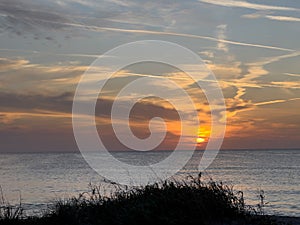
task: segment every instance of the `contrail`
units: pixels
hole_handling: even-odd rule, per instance
[[[172,36],[185,37],[199,39],[207,40],[221,43],[225,43],[235,45],[243,46],[260,48],[276,50],[292,52],[296,51],[292,49],[291,49],[274,46],[265,45],[248,43],[241,42],[216,38],[208,36],[196,35],[191,34],[179,33],[160,31],[155,31],[136,29],[125,29],[121,28],[103,27],[96,26],[92,25],[88,25],[75,23],[55,22],[56,21],[43,20],[39,19],[39,21],[43,21],[54,24],[58,24],[68,26],[80,28],[87,30],[97,31],[109,31],[116,32],[131,33],[140,34],[138,33],[145,34],[157,35]],[[33,17],[32,20],[36,20]]]
[[[198,39],[202,39],[216,42],[242,46],[254,47],[268,49],[284,51],[292,52],[296,50],[291,49],[274,46],[263,45],[259,44],[246,43],[228,40],[222,39],[218,39],[213,37],[207,36],[189,34],[159,31],[140,30],[134,29],[113,28],[107,27],[102,27],[85,25],[77,24],[68,24],[67,22],[66,26],[67,25],[84,28],[85,29],[97,31],[110,31],[117,32],[134,33],[151,34],[156,35],[160,35],[175,36],[193,38]]]
[[[293,99],[288,99],[284,100],[282,99],[269,101],[256,103],[254,105],[258,106],[265,105],[280,103],[288,102],[291,101],[300,100],[300,98],[291,98]]]
[[[199,2],[208,3],[206,4],[211,4],[219,6],[230,7],[242,8],[258,10],[281,11],[299,11],[299,9],[295,8],[280,6],[269,5],[257,4],[244,1],[232,0],[199,0]]]

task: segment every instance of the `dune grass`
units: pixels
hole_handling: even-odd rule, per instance
[[[0,218],[0,224],[41,225],[92,225],[96,224],[103,225],[136,225],[149,224],[153,225],[157,224],[172,225],[181,224],[190,225],[194,224],[201,225],[235,224],[244,225],[271,225],[276,223],[266,216],[261,216],[259,211],[245,205],[243,193],[234,191],[232,187],[212,181],[203,183],[199,177],[195,178],[190,177],[183,181],[165,181],[142,187],[129,188],[122,188],[114,192],[108,197],[102,194],[99,186],[91,186],[90,192],[83,193],[78,196],[70,199],[57,201],[42,217],[29,217],[25,218],[20,215],[12,217],[3,215]]]

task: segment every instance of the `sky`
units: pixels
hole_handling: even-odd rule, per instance
[[[222,149],[253,149],[300,148],[300,40],[300,1],[260,0],[188,0],[184,1],[174,0],[157,1],[85,0],[0,0],[0,152],[49,151],[78,151],[72,130],[72,102],[77,85],[84,73],[97,58],[109,50],[125,43],[143,40],[160,40],[176,43],[191,50],[202,58],[208,68],[215,74],[225,98],[227,123],[225,136]],[[204,94],[183,71],[170,66],[151,63],[142,63],[124,68],[115,74],[103,90],[96,107],[96,119],[99,135],[108,148],[114,150],[126,149],[116,138],[113,133],[110,117],[112,102],[122,87],[132,81],[144,77],[169,77],[189,93],[196,103],[200,126],[190,130],[199,148],[203,148],[209,139],[211,127],[211,112]],[[173,149],[180,137],[180,124],[178,113],[173,105],[162,99],[149,97],[138,102],[131,112],[130,123],[132,132],[139,138],[149,137],[148,123],[152,117],[163,117],[167,128],[165,140],[156,149]],[[168,89],[176,97],[176,90],[156,81],[155,87]],[[156,126],[154,132],[161,132],[161,126]],[[189,104],[183,104],[184,109],[189,110]],[[107,68],[97,68],[104,72]]]

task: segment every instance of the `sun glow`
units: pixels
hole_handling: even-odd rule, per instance
[[[199,136],[196,140],[197,143],[201,143],[205,142],[205,138],[200,137]]]
[[[209,137],[210,133],[210,130],[204,127],[200,127],[202,128],[198,128],[197,136],[196,141],[198,144],[206,142],[208,137]]]

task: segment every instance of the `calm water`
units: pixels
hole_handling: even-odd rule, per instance
[[[236,189],[244,191],[247,204],[257,204],[259,201],[258,195],[260,190],[264,190],[267,202],[268,202],[266,209],[267,213],[282,215],[296,216],[300,216],[300,150],[249,150],[235,151],[221,151],[211,166],[205,171],[204,176],[205,180],[210,177],[217,181],[222,181],[227,184],[234,185]],[[18,203],[20,197],[25,208],[27,208],[29,213],[38,212],[38,209],[44,208],[55,199],[62,198],[66,198],[88,190],[88,183],[100,184],[103,179],[89,167],[80,154],[68,153],[52,154],[54,153],[32,154],[27,153],[25,154],[0,154],[0,183],[6,198],[13,204]],[[167,156],[170,153],[164,152],[155,152],[142,154],[123,152],[115,155],[122,160],[137,163],[146,159],[156,161]],[[202,153],[196,153],[190,162],[178,175],[192,174],[197,173],[196,166]],[[112,173],[116,171],[111,169]]]

